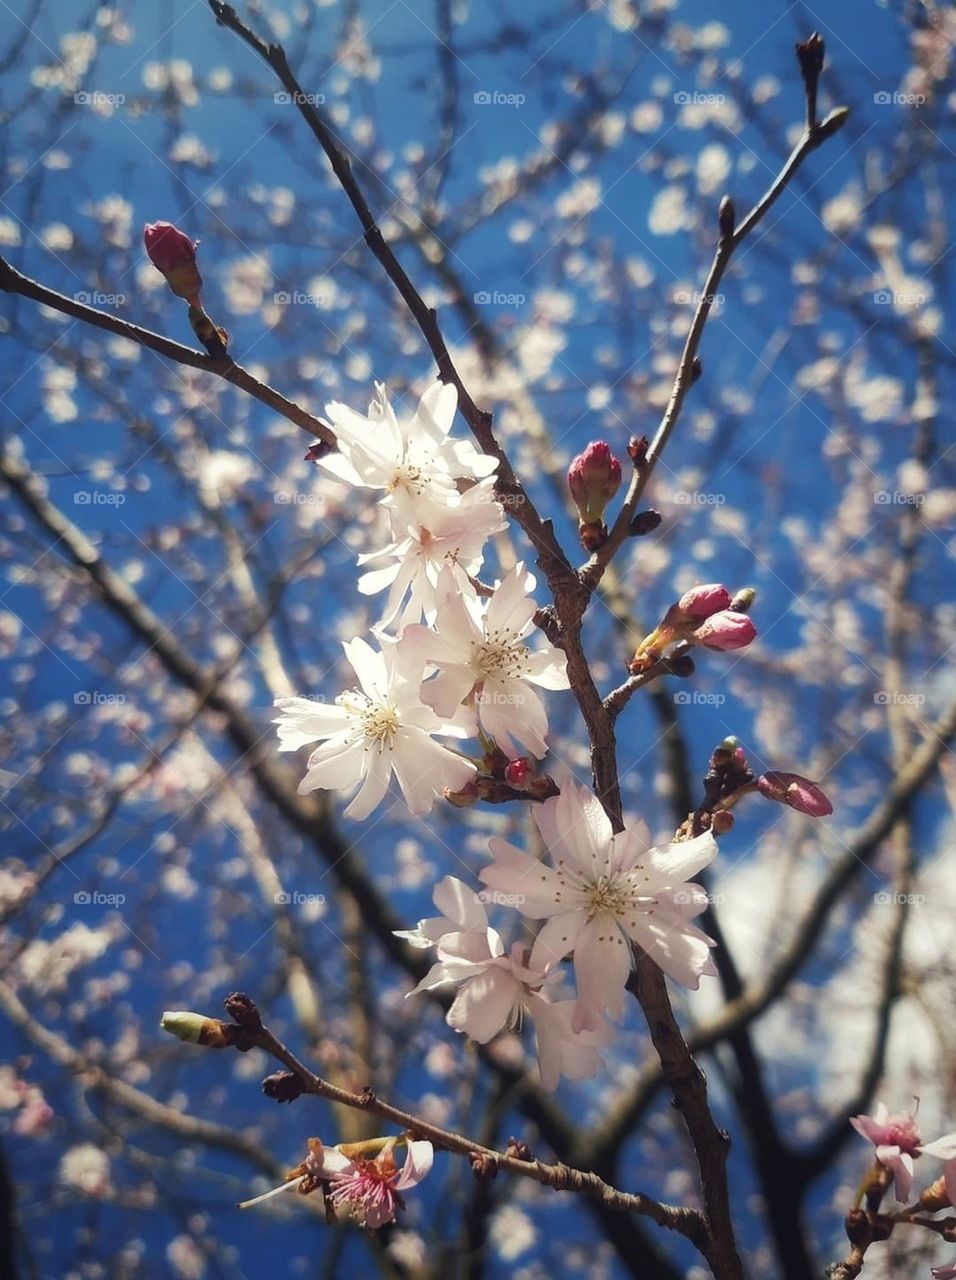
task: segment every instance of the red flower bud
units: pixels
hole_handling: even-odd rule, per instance
[[[785,804],[803,813],[816,817],[827,816],[833,812],[832,804],[819,785],[797,774],[775,771],[771,771],[760,776],[757,780],[757,787],[761,794],[772,800]]]
[[[505,780],[514,788],[522,790],[534,776],[534,768],[530,760],[526,756],[510,760],[504,771]]]
[[[568,470],[567,480],[570,492],[579,512],[581,522],[585,524],[601,524],[607,505],[616,493],[620,485],[622,476],[621,464],[604,441],[596,441],[590,443],[584,451],[573,459]]]
[[[757,632],[755,625],[747,615],[725,609],[708,616],[694,632],[696,642],[713,649],[724,651],[739,649],[748,646],[756,638]]]
[[[200,307],[199,297],[203,282],[196,263],[196,242],[169,222],[158,222],[144,226],[144,242],[147,254],[153,264],[165,277],[171,289],[176,295],[185,299],[193,306]]]

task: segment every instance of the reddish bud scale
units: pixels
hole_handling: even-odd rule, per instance
[[[153,264],[165,277],[171,289],[176,295],[185,299],[193,306],[200,307],[199,297],[203,282],[196,261],[196,242],[169,222],[158,222],[146,225],[144,229],[144,243],[147,254]]]
[[[821,817],[830,815],[833,811],[832,804],[819,785],[797,774],[774,771],[770,771],[757,778],[757,789],[767,798],[787,805],[810,816]]]
[[[621,465],[605,441],[592,441],[584,451],[573,459],[568,470],[567,481],[571,495],[578,509],[582,524],[603,526],[604,513],[608,504],[619,488],[622,476]]]
[[[752,643],[758,634],[756,628],[749,616],[725,609],[711,615],[704,620],[694,633],[694,640],[706,647],[721,651],[730,651],[745,647]]]

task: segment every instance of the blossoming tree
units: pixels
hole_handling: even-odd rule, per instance
[[[43,1144],[60,1121],[30,1055],[40,1054],[106,1104],[89,1134],[62,1154],[57,1184],[89,1199],[144,1209],[151,1192],[113,1183],[118,1162],[158,1169],[169,1154],[139,1149],[135,1122],[245,1165],[209,1171],[232,1188],[255,1173],[223,1238],[280,1231],[276,1214],[295,1211],[335,1269],[340,1247],[375,1259],[385,1273],[481,1275],[491,1237],[506,1263],[528,1251],[532,1218],[508,1199],[551,1213],[558,1261],[536,1257],[545,1274],[589,1268],[563,1251],[592,1222],[608,1269],[624,1275],[804,1278],[831,1256],[833,1280],[874,1272],[906,1247],[937,1280],[956,1275],[937,1247],[953,1243],[956,1138],[944,1121],[926,1143],[914,1111],[891,1111],[874,1096],[886,1084],[891,1013],[904,990],[904,929],[915,900],[914,805],[947,764],[956,708],[914,724],[904,690],[917,547],[927,531],[921,503],[902,501],[897,555],[885,579],[888,653],[879,660],[889,739],[888,774],[839,779],[854,715],[819,747],[789,731],[778,686],[795,673],[757,641],[789,625],[788,610],[765,615],[761,544],[674,476],[683,433],[711,434],[692,408],[720,361],[713,325],[737,304],[746,261],[851,129],[846,105],[830,106],[822,36],[802,31],[787,93],[804,115],[778,170],[767,169],[748,209],[728,194],[732,162],[700,153],[702,228],[713,258],[680,323],[660,329],[662,385],[633,384],[646,433],[614,414],[563,451],[545,427],[555,349],[536,372],[563,305],[553,297],[512,356],[463,292],[457,249],[442,238],[444,162],[459,137],[456,14],[442,4],[443,148],[385,208],[383,165],[367,130],[313,88],[306,55],[279,21],[208,0],[242,78],[257,64],[320,160],[336,227],[354,220],[309,309],[334,313],[348,271],[396,293],[371,369],[352,349],[367,322],[353,307],[333,346],[350,373],[344,384],[296,349],[300,326],[271,317],[279,339],[262,362],[231,332],[256,284],[254,263],[217,294],[207,284],[216,256],[181,217],[143,219],[141,289],[150,290],[156,333],[104,287],[67,294],[3,257],[0,276],[27,348],[38,316],[62,328],[46,347],[45,412],[72,422],[76,382],[137,441],[127,474],[156,463],[172,481],[158,507],[192,496],[195,525],[130,528],[119,488],[76,490],[73,505],[109,513],[191,598],[177,618],[135,563],[110,554],[110,533],[71,518],[56,490],[57,470],[34,456],[29,412],[0,450],[0,477],[11,495],[10,542],[25,550],[10,583],[38,590],[56,626],[26,606],[9,626],[12,692],[29,709],[26,664],[39,650],[84,663],[89,683],[119,678],[113,629],[134,646],[122,694],[80,689],[72,706],[95,708],[115,746],[73,753],[64,769],[91,788],[79,826],[44,776],[41,796],[29,781],[75,722],[55,714],[9,768],[28,787],[13,818],[36,842],[1,874],[5,945],[0,1010],[29,1048],[0,1079],[17,1138]],[[765,1045],[759,1019],[809,1020],[812,997],[793,978],[817,958],[831,919],[886,850],[895,911],[867,968],[875,1026],[842,1063],[852,1074],[821,1117],[795,1097],[812,1090],[813,1052],[799,1077]],[[927,490],[938,388],[933,318],[899,305],[917,359],[908,486]],[[787,533],[819,579],[845,559],[864,605],[883,551],[856,562],[859,491],[843,476],[846,526],[817,548],[795,522]],[[241,460],[214,437],[255,423],[248,406],[260,406],[276,425],[257,455],[294,527],[279,544]],[[180,380],[168,429],[145,423],[126,381],[107,375],[96,340],[118,361],[154,360]],[[584,117],[543,133],[547,154],[573,174],[583,169],[574,139],[595,114],[594,156],[613,146],[615,96],[589,83]],[[42,914],[45,888],[119,827],[133,830],[73,893],[73,909],[101,907],[98,927]],[[854,630],[835,602],[804,643],[800,676],[826,698],[859,682],[834,669],[833,642]],[[715,558],[686,546],[686,571],[661,553],[682,506],[710,506],[738,544]],[[753,846],[769,857],[743,897],[759,906],[753,963],[741,964],[743,916],[728,930],[720,891]],[[241,1246],[218,1255],[194,1217],[167,1246],[168,1265],[181,1277],[246,1266]],[[936,14],[913,38],[912,95],[949,75],[948,19]],[[816,284],[847,215],[838,203],[806,250],[782,239],[783,272]],[[832,1192],[846,1239],[807,1229],[807,1204],[840,1155],[860,1186]],[[646,35],[663,50],[696,48],[705,83],[719,32],[702,28],[696,41],[658,5]],[[221,1082],[230,1069],[284,1108],[253,1133]],[[33,81],[38,90],[79,84],[88,43],[75,41]],[[63,1007],[74,976],[128,936],[128,960]],[[557,201],[577,273],[575,229],[594,209],[587,177]],[[374,80],[372,49],[352,17],[340,55],[352,78]],[[3,1190],[11,1275],[32,1250],[14,1194]],[[516,175],[495,172],[472,217],[527,197]],[[151,973],[131,1004],[130,1047],[107,1030],[136,967]],[[237,859],[273,918],[256,935],[230,865]],[[834,797],[857,786],[870,807],[833,836]],[[654,709],[658,740],[635,754],[629,724],[642,704]],[[902,297],[895,242],[877,227],[871,250]],[[660,746],[668,783],[635,791],[642,759]],[[441,1177],[464,1204],[460,1227],[442,1237]],[[454,343],[430,276],[432,269],[466,324]],[[649,220],[659,235],[682,213],[670,186]],[[752,687],[766,700],[752,736],[735,730]],[[180,823],[204,845],[206,861],[177,858]],[[190,932],[210,926],[210,948],[201,965],[185,953]],[[92,639],[76,621],[77,597],[104,612]],[[944,631],[925,628],[927,673],[942,659]],[[151,73],[187,99],[185,71],[170,64]],[[415,393],[390,373],[408,353],[418,360]],[[269,228],[284,236],[291,190],[282,186]],[[150,879],[175,902],[170,916],[151,913]],[[610,26],[635,35],[641,19],[619,5]],[[854,409],[864,420],[889,387],[861,393]],[[178,1091],[148,1087],[161,1066],[183,1083]],[[616,383],[589,391],[586,407],[599,414]],[[97,462],[79,459],[66,469],[100,484]],[[821,368],[838,413],[849,388]],[[195,550],[210,529],[218,551],[214,566]],[[613,261],[593,296],[616,298]],[[650,102],[634,107],[632,130],[647,132]],[[113,11],[101,11],[117,45],[127,30]],[[676,708],[702,710],[684,737]],[[495,40],[520,50],[524,37],[505,27]],[[179,322],[203,349],[166,336]],[[269,935],[274,967],[253,955]],[[553,84],[551,49],[536,75]],[[478,91],[476,108],[510,96]],[[845,429],[837,452],[858,457]],[[534,247],[533,222],[513,237]]]

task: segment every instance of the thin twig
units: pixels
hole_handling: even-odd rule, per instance
[[[57,311],[124,338],[178,363],[217,375],[275,411],[331,448],[335,447],[335,437],[329,425],[254,376],[249,371],[229,357],[215,358],[99,309],[79,302],[48,287],[20,272],[0,256],[0,290],[23,296]]]
[[[321,146],[362,227],[365,242],[399,292],[436,360],[440,379],[456,387],[461,412],[483,452],[498,459],[496,494],[524,531],[537,552],[539,564],[554,589],[561,581],[574,586],[574,571],[558,542],[550,520],[542,520],[497,440],[492,427],[492,415],[476,405],[458,373],[438,323],[436,312],[426,304],[380,229],[365,196],[354,175],[350,158],[313,103],[314,95],[307,95],[292,71],[283,46],[262,40],[239,18],[232,6],[219,0],[207,0],[219,24],[231,30],[271,67]]]
[[[805,159],[842,126],[848,115],[846,108],[838,108],[813,130],[806,130],[782,169],[763,196],[735,229],[720,234],[712,263],[687,336],[669,399],[657,431],[640,466],[635,468],[625,500],[606,541],[581,568],[580,577],[589,592],[594,590],[614,554],[628,536],[630,523],[680,416],[687,393],[700,375],[698,353],[703,332],[721,282],[736,249],[760,222],[782,194]],[[729,204],[726,197],[720,209],[727,209]]]
[[[469,1157],[481,1157],[497,1170],[529,1178],[554,1190],[582,1194],[616,1211],[637,1213],[651,1218],[661,1226],[676,1231],[700,1246],[707,1234],[703,1216],[697,1210],[663,1204],[642,1194],[622,1192],[606,1183],[595,1173],[574,1168],[562,1163],[551,1164],[538,1160],[527,1161],[492,1149],[465,1136],[422,1119],[381,1099],[370,1088],[358,1093],[338,1087],[314,1073],[264,1024],[252,1031],[244,1049],[250,1043],[272,1055],[297,1077],[305,1093],[380,1117],[442,1149]]]

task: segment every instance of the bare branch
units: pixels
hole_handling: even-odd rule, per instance
[[[229,357],[215,358],[200,352],[94,307],[84,304],[57,292],[21,273],[0,256],[0,290],[21,295],[57,311],[124,338],[178,363],[216,375],[253,397],[330,447],[335,448],[335,436],[327,424],[255,377],[247,370]]]

